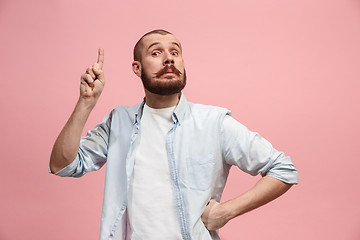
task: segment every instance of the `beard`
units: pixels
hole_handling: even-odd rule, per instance
[[[169,80],[165,81],[156,81],[154,80],[146,74],[143,68],[142,67],[141,78],[142,82],[145,89],[152,93],[160,95],[170,95],[178,93],[180,93],[182,89],[186,86],[186,72],[184,68],[184,73],[182,73],[172,65],[168,66],[167,64],[165,67],[155,74],[155,78],[159,78],[169,70],[170,68],[179,79],[174,80],[174,76],[165,77]]]

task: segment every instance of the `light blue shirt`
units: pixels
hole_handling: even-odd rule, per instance
[[[201,216],[207,204],[210,199],[220,200],[231,166],[235,165],[245,172],[254,175],[270,176],[285,182],[293,184],[298,182],[298,174],[290,158],[273,148],[271,144],[257,133],[249,131],[246,127],[234,120],[228,110],[223,108],[191,103],[182,95],[178,104],[172,116],[173,122],[172,127],[166,136],[166,147],[176,209],[180,224],[181,233],[184,240],[210,240],[219,239],[217,231],[208,231],[201,220]],[[138,136],[141,129],[140,123],[144,102],[131,107],[118,107],[112,110],[98,126],[88,132],[87,136],[82,138],[78,154],[73,162],[55,174],[64,177],[80,177],[88,172],[97,170],[106,163],[106,173],[100,233],[99,240],[118,239],[128,239],[127,194],[133,170]]]

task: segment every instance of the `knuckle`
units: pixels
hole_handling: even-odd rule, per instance
[[[93,81],[93,79],[88,73],[87,76],[86,76],[89,81]]]

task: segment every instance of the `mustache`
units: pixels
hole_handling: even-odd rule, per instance
[[[170,68],[172,72],[178,76],[182,75],[182,74],[175,66],[171,65],[166,65],[165,67],[160,70],[156,73],[155,72],[155,77],[158,78],[159,78],[164,74],[165,74]]]

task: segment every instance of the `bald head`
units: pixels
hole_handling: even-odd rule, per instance
[[[165,30],[159,29],[158,30],[154,30],[147,33],[142,36],[138,41],[135,46],[133,51],[134,61],[138,61],[141,62],[141,52],[143,47],[143,43],[142,40],[147,36],[154,34],[166,35],[169,34],[173,35],[173,34]]]

